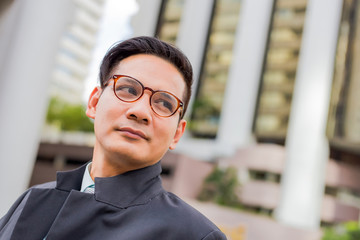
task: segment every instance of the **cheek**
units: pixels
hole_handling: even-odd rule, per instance
[[[96,130],[98,131],[104,129],[108,129],[113,123],[116,118],[117,114],[117,110],[111,103],[109,104],[100,103],[97,108],[95,117],[94,122],[95,132]]]
[[[167,143],[167,145],[170,145],[175,135],[177,127],[177,121],[176,123],[172,122],[171,123],[167,122],[164,122],[154,129],[158,129],[156,130],[155,131],[158,139],[162,139],[160,141],[165,145],[164,143]]]

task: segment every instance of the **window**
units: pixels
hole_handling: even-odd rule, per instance
[[[265,56],[261,85],[259,92],[256,113],[254,123],[254,129],[255,135],[259,141],[283,143],[286,136],[292,97],[297,66],[301,43],[307,0],[277,0],[275,2],[270,33],[268,43],[267,52]]]
[[[360,145],[360,103],[359,99],[360,87],[360,72],[359,68],[360,62],[360,1],[352,0],[344,0],[343,5],[343,9],[339,32],[336,56],[334,69],[333,82],[330,104],[327,131],[328,137],[332,145],[339,143],[344,147],[358,149]]]
[[[177,37],[179,30],[180,22],[183,10],[184,2],[184,0],[163,0],[157,28],[156,34],[160,39],[173,44],[175,45]]]
[[[218,0],[214,2],[214,7],[212,21],[210,27],[208,42],[206,48],[204,60],[197,93],[195,99],[189,128],[194,137],[216,138],[216,137],[224,95],[225,88],[230,65],[232,60],[233,49],[240,8],[240,0]]]

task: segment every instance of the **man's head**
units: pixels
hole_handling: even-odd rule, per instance
[[[87,115],[94,120],[94,125],[96,140],[94,150],[93,165],[95,169],[101,161],[101,168],[106,169],[106,174],[97,174],[97,176],[108,176],[154,164],[161,159],[168,149],[174,149],[184,132],[186,124],[185,120],[181,118],[181,103],[184,103],[184,111],[189,101],[192,78],[191,65],[185,56],[176,48],[155,38],[145,37],[137,37],[117,44],[110,49],[104,58],[100,71],[101,86],[94,89],[89,98],[87,110]]]
[[[101,87],[104,88],[106,83],[111,76],[111,72],[116,65],[124,59],[130,56],[138,54],[147,54],[156,56],[162,58],[175,66],[182,75],[186,86],[186,92],[182,97],[184,104],[182,116],[185,114],[191,95],[191,88],[193,80],[193,73],[191,64],[187,57],[178,48],[156,38],[145,36],[131,38],[125,41],[114,44],[108,51],[104,57],[100,67],[99,78]]]

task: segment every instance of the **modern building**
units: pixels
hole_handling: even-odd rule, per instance
[[[244,186],[240,198],[244,204],[273,216],[280,223],[303,229],[318,229],[321,223],[334,223],[358,217],[360,190],[356,183],[360,180],[360,107],[357,94],[360,90],[360,79],[357,68],[359,57],[359,30],[360,2],[353,0],[137,0],[139,11],[132,19],[134,34],[155,36],[175,44],[183,50],[192,63],[194,70],[193,98],[186,117],[189,123],[187,132],[175,152],[208,162],[218,161],[223,167],[231,164],[239,169],[239,178]],[[49,85],[51,76],[55,76],[53,83],[64,83],[63,89],[81,90],[80,81],[84,73],[81,67],[86,65],[92,44],[92,35],[97,27],[98,9],[93,8],[96,1],[57,1],[35,0],[30,3],[25,0],[6,5],[0,20],[1,43],[0,48],[4,53],[0,59],[0,80],[2,84],[0,93],[0,182],[5,183],[11,173],[18,172],[22,180],[10,189],[0,184],[0,191],[9,193],[9,199],[1,199],[4,208],[27,187],[34,164],[33,159],[36,154],[39,131],[47,101],[41,94]],[[38,154],[45,158],[55,158],[55,168],[65,169],[73,163],[72,159],[87,160],[91,153],[91,148],[86,147],[73,151],[70,146],[58,144],[51,153],[46,150],[55,147],[42,144]],[[45,165],[38,165],[33,171],[54,170],[54,166]],[[17,81],[5,81],[19,75],[19,65],[25,74]],[[35,5],[48,10],[41,15],[33,9]],[[23,120],[25,115],[27,122],[37,122],[31,130]],[[60,154],[68,154],[67,165],[63,166],[65,157]],[[64,63],[64,58],[77,62],[73,64]],[[35,67],[28,65],[36,56]],[[23,166],[24,172],[17,171],[19,165]],[[74,6],[85,7],[77,12]],[[172,168],[175,164],[169,162],[169,173]],[[29,30],[29,26],[42,26],[38,28]],[[51,10],[56,2],[56,14]],[[39,50],[36,55],[29,48]],[[1,159],[15,159],[7,162]],[[44,32],[49,36],[44,40]],[[27,36],[26,40],[24,45],[23,36]],[[59,81],[60,76],[66,80]]]
[[[338,178],[351,176],[350,182],[358,182],[360,167],[360,108],[358,96],[360,82],[356,66],[359,56],[359,36],[358,23],[360,8],[358,1],[348,0],[327,1],[323,0],[193,0],[138,0],[139,12],[133,19],[134,35],[152,35],[176,44],[186,53],[194,67],[195,79],[193,100],[187,116],[189,127],[178,148],[179,152],[207,161],[237,157],[237,161],[247,161],[238,153],[257,146],[275,144],[284,150],[283,165],[275,167],[274,178],[278,183],[276,202],[270,209],[278,221],[292,226],[311,229],[317,228],[321,222],[336,222],[335,218],[323,217],[324,199],[331,196],[340,201],[351,202],[353,218],[358,216],[360,191],[355,187],[339,182],[329,188],[329,173],[345,174]],[[257,164],[266,166],[272,157],[264,154]],[[341,192],[351,193],[341,199]],[[340,167],[330,171],[335,165]],[[259,152],[264,152],[260,146]]]
[[[93,52],[95,48],[104,8],[105,0],[93,0],[89,1],[81,0],[75,0],[71,3],[73,4],[73,11],[69,17],[71,20],[59,40],[59,48],[56,57],[50,89],[50,95],[59,97],[68,102],[73,103],[80,104],[84,101],[82,97],[85,87],[85,80],[89,72],[89,65],[93,57]]]

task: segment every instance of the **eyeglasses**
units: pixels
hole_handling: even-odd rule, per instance
[[[136,101],[142,97],[146,89],[151,91],[150,101],[150,105],[153,112],[159,116],[164,117],[169,117],[175,114],[179,108],[183,109],[183,102],[173,94],[169,92],[160,90],[156,91],[148,87],[144,87],[142,83],[136,79],[132,77],[124,75],[115,75],[109,79],[105,85],[105,87],[112,78],[114,83],[113,90],[115,95],[118,99],[122,101],[131,103]],[[179,116],[182,117],[182,110]]]

